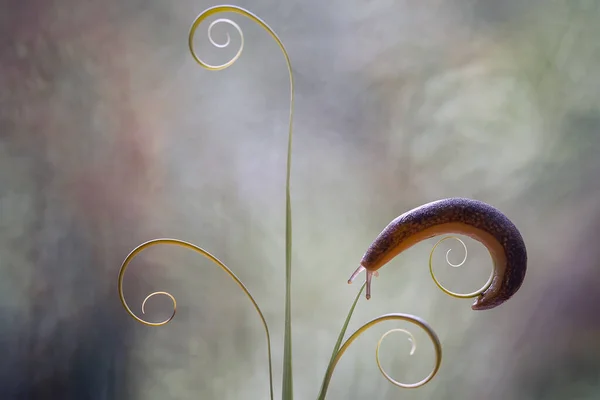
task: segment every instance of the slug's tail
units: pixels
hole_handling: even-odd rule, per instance
[[[361,265],[356,270],[351,276],[348,281],[348,284],[351,284],[356,278],[363,270],[366,270],[366,299],[369,300],[371,296],[371,281],[373,276],[378,277],[379,275],[377,271],[372,271],[368,270],[367,271],[365,267]]]
[[[477,297],[477,298],[473,304],[472,304],[471,308],[476,311],[487,310],[497,307],[503,303],[507,300],[509,296],[503,296],[493,292],[489,290]]]

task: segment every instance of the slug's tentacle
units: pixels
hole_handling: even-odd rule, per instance
[[[471,309],[484,310],[499,306],[513,296],[520,288],[525,277],[527,266],[527,255],[525,243],[518,229],[504,214],[490,205],[476,200],[464,198],[449,198],[428,203],[402,214],[388,225],[368,248],[361,261],[360,265],[368,271],[376,271],[405,250],[426,239],[442,234],[453,233],[468,236],[482,243],[488,249],[494,263],[494,269],[489,282],[479,291],[464,295],[451,292],[444,288],[431,272],[435,282],[444,292],[456,297],[478,297]],[[370,283],[367,281],[367,293],[370,293]],[[463,264],[454,265],[447,260],[452,266],[459,266]]]
[[[373,276],[378,277],[379,275],[378,271],[373,271],[367,270],[362,266],[359,266],[349,279],[347,283],[351,284],[361,272],[366,270],[366,297],[368,300],[371,297],[370,292],[372,278]]]
[[[330,363],[326,373],[321,391],[322,394],[326,393],[328,387],[332,377],[335,367],[348,348],[359,336],[372,327],[380,323],[387,321],[403,321],[412,323],[425,331],[429,337],[434,347],[435,357],[434,367],[428,376],[418,382],[408,384],[399,382],[391,377],[382,367],[379,357],[379,350],[383,341],[389,334],[400,331],[408,334],[413,345],[410,354],[412,355],[416,349],[416,343],[413,336],[409,331],[402,329],[393,329],[388,331],[382,335],[377,344],[376,351],[376,360],[379,368],[386,379],[396,386],[403,388],[413,389],[426,385],[436,375],[440,367],[442,358],[442,347],[439,338],[431,326],[424,320],[414,315],[395,313],[380,316],[370,321],[359,328],[346,340]]]
[[[348,281],[348,284],[351,284],[361,272],[365,270],[365,266],[364,268],[361,264],[350,277]]]
[[[154,292],[147,296],[142,303],[142,313],[145,313],[145,303],[152,297],[156,295],[164,295],[170,298],[173,304],[173,312],[169,318],[160,322],[152,322],[139,318],[131,309],[125,300],[123,288],[124,275],[132,260],[136,256],[144,250],[150,247],[161,244],[166,245],[174,245],[192,250],[200,254],[221,268],[242,290],[251,302],[259,316],[266,333],[269,370],[271,399],[273,400],[272,367],[270,334],[266,320],[260,308],[249,291],[237,276],[223,263],[209,252],[193,244],[181,240],[166,238],[161,238],[148,241],[138,246],[125,258],[120,269],[118,279],[118,290],[121,303],[129,315],[137,321],[148,326],[162,326],[168,324],[174,317],[176,313],[176,300],[174,296],[167,292],[161,291]]]

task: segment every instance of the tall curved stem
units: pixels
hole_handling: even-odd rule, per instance
[[[290,186],[291,168],[292,136],[294,105],[294,83],[291,63],[287,52],[282,42],[275,32],[259,17],[247,10],[237,6],[221,5],[209,8],[200,14],[194,21],[190,30],[188,44],[193,57],[201,66],[209,70],[222,70],[232,65],[241,54],[243,46],[243,34],[242,38],[242,45],[235,57],[228,62],[221,65],[210,65],[201,60],[197,55],[194,49],[194,35],[200,24],[209,17],[220,13],[229,12],[243,15],[256,23],[269,33],[276,42],[284,55],[289,74],[290,86],[290,105],[286,176],[286,247],[285,251],[286,271],[285,319],[283,376],[282,381],[282,399],[287,400],[293,400],[292,353],[291,311],[292,235],[292,226]],[[237,25],[227,20],[231,24],[235,26],[241,35],[241,31]],[[217,47],[224,47],[223,44]]]

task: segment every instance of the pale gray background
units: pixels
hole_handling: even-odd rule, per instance
[[[414,206],[443,197],[465,196],[487,201],[504,211],[520,227],[529,249],[529,269],[523,289],[500,309],[472,312],[469,301],[451,299],[436,288],[428,275],[427,262],[433,240],[416,246],[385,267],[374,284],[372,301],[360,301],[351,329],[382,313],[403,312],[422,316],[437,330],[444,347],[443,368],[430,384],[413,392],[392,387],[379,373],[373,356],[377,338],[394,325],[380,326],[358,340],[340,362],[332,381],[328,399],[597,399],[600,395],[600,255],[598,243],[600,200],[600,8],[599,1],[390,1],[247,0],[235,3],[260,15],[282,37],[292,59],[297,89],[292,184],[294,232],[293,314],[295,398],[315,399],[337,333],[359,286],[345,284],[367,246],[390,220]],[[200,1],[145,1],[3,0],[0,12],[0,305],[0,397],[4,399],[267,399],[268,389],[265,339],[259,319],[234,283],[208,261],[183,249],[153,248],[138,258],[126,278],[127,299],[137,312],[144,296],[154,290],[170,290],[180,302],[176,319],[164,328],[147,328],[129,318],[119,304],[115,283],[121,261],[134,246],[153,237],[171,236],[199,244],[226,262],[252,291],[268,319],[273,336],[275,391],[280,396],[283,323],[284,269],[284,184],[289,82],[283,58],[272,38],[249,20],[234,16],[246,34],[243,57],[227,71],[209,72],[194,63],[187,49],[187,31],[196,14],[215,3]],[[421,332],[414,329],[419,347],[412,357],[406,337],[392,335],[384,345],[382,362],[397,379],[414,382],[429,372],[433,351]],[[450,269],[436,256],[441,279],[454,290],[474,290],[486,280],[491,262],[481,245],[468,240],[470,258],[462,269]],[[236,50],[211,48],[205,36],[207,24],[199,28],[198,50],[210,62],[225,61]],[[147,319],[160,320],[171,312],[167,298],[155,298],[148,305]],[[461,259],[460,247],[450,242],[452,260]],[[227,27],[217,26],[214,34],[222,39]],[[234,46],[240,39],[230,30]]]

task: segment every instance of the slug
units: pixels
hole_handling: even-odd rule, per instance
[[[523,283],[527,266],[527,255],[525,243],[519,231],[509,218],[492,206],[483,202],[466,198],[448,198],[421,205],[395,218],[377,237],[364,254],[359,267],[348,280],[350,284],[364,270],[366,270],[366,299],[371,297],[371,280],[378,270],[398,255],[423,240],[442,234],[461,234],[477,240],[488,249],[494,264],[494,270],[490,286],[478,296],[472,307],[473,310],[485,310],[494,308],[505,302],[517,292]]]

